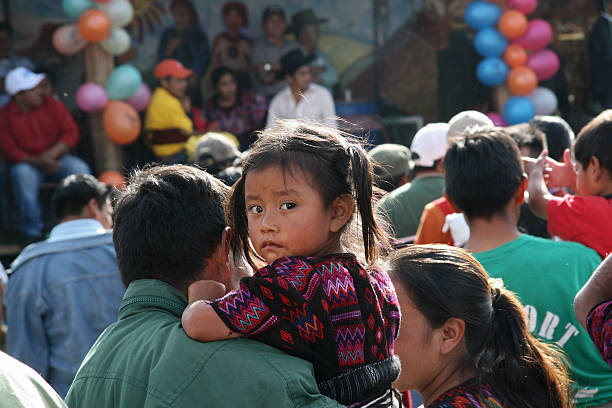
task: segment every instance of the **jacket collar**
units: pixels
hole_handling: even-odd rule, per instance
[[[164,282],[154,279],[143,279],[130,282],[120,306],[119,313],[119,320],[144,311],[157,310],[162,310],[175,315],[180,318],[188,303],[187,296],[177,289]]]

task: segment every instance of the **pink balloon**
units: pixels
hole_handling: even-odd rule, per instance
[[[149,104],[151,98],[151,94],[150,90],[146,84],[143,81],[140,86],[134,95],[127,99],[125,101],[138,111],[144,110]]]
[[[90,113],[102,111],[106,105],[108,101],[107,93],[104,87],[97,83],[89,82],[80,86],[77,92],[76,97],[77,105],[83,110]]]
[[[55,31],[52,38],[53,45],[59,53],[67,56],[75,54],[84,48],[88,44],[87,40],[82,37],[76,24],[70,24],[62,26]]]
[[[543,49],[529,54],[526,64],[526,66],[533,70],[540,81],[552,78],[557,72],[559,70],[560,62],[558,57],[554,51],[547,49]]]
[[[507,122],[504,119],[501,114],[492,111],[485,114],[492,121],[495,126],[499,127],[503,127],[508,126]]]
[[[512,42],[518,44],[531,51],[537,51],[547,46],[552,41],[553,35],[553,30],[549,23],[541,19],[534,19],[529,22],[526,33],[521,37]]]
[[[507,0],[507,5],[509,9],[516,9],[526,14],[532,13],[537,7],[537,0]]]

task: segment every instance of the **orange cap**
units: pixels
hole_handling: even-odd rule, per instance
[[[156,65],[153,72],[155,77],[158,79],[161,79],[169,77],[173,77],[177,78],[182,79],[189,77],[193,72],[193,71],[184,67],[180,61],[173,59],[164,59]]]

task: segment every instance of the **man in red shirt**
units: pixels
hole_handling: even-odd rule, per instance
[[[7,91],[11,96],[11,101],[0,110],[0,153],[9,166],[13,196],[17,205],[19,217],[18,227],[26,239],[41,237],[43,225],[38,193],[40,183],[48,181],[58,181],[71,174],[91,173],[88,165],[80,159],[67,153],[76,145],[79,138],[78,128],[64,105],[52,97],[43,96],[40,85],[45,76],[41,74],[36,74],[23,67],[19,67],[10,71],[6,76],[5,85]]]

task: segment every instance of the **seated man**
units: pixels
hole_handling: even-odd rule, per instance
[[[504,130],[496,128],[469,132],[451,144],[445,158],[446,191],[450,199],[465,213],[471,232],[465,248],[473,253],[493,278],[502,278],[507,289],[516,293],[523,303],[528,320],[528,329],[541,340],[559,346],[567,355],[569,364],[568,368],[574,384],[577,407],[599,407],[612,401],[612,370],[601,358],[572,311],[572,302],[576,294],[598,265],[600,260],[596,252],[580,244],[571,242],[557,242],[520,233],[517,224],[527,184],[518,147]],[[507,318],[496,314],[494,318]]]
[[[48,240],[27,247],[11,265],[12,270],[4,298],[7,314],[7,352],[39,372],[63,398],[66,394],[75,374],[88,350],[105,328],[116,319],[116,312],[125,288],[120,278],[110,230],[111,222],[110,187],[89,175],[72,175],[62,181],[52,197],[55,216],[62,221],[52,229]]]
[[[129,285],[119,311],[119,319],[103,333],[88,354],[76,377],[66,398],[69,407],[184,407],[199,406],[222,407],[338,407],[337,403],[321,395],[317,387],[311,363],[289,355],[262,343],[244,338],[207,343],[200,343],[189,338],[181,327],[181,315],[187,304],[187,291],[190,284],[201,279],[217,280],[229,290],[238,288],[239,279],[246,273],[228,263],[230,231],[225,227],[223,205],[228,188],[202,170],[190,166],[176,165],[150,168],[135,174],[116,204],[113,238],[123,281]]]
[[[146,135],[146,141],[151,147],[155,155],[167,164],[188,163],[188,156],[184,145],[193,132],[193,122],[187,113],[190,109],[189,98],[186,94],[188,79],[194,72],[186,68],[178,60],[166,59],[155,65],[154,74],[160,85],[155,89],[146,112],[144,128]]]
[[[45,76],[41,74],[36,74],[23,67],[19,67],[10,71],[6,77],[6,90],[12,96],[11,101],[0,110],[0,153],[9,166],[12,190],[18,211],[18,228],[28,241],[42,236],[43,223],[39,199],[39,185],[46,181],[58,181],[71,174],[89,173],[90,169],[82,160],[68,153],[76,144],[79,138],[78,128],[67,110],[62,103],[50,96],[43,96],[40,84]]]

